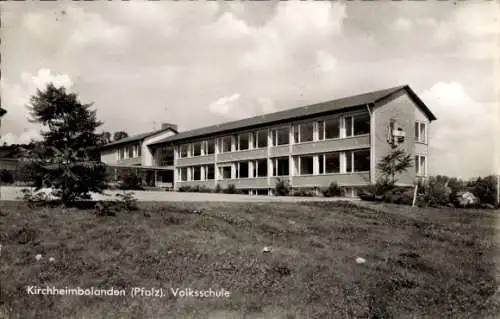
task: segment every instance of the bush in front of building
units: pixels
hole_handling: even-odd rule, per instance
[[[480,204],[485,205],[490,205],[497,206],[497,177],[491,175],[481,178],[481,177],[474,181],[470,183],[471,188],[472,192],[479,200]]]
[[[291,192],[291,188],[290,184],[288,180],[280,179],[278,179],[275,185],[275,189],[274,189],[276,197],[277,196],[289,196]]]
[[[337,197],[342,195],[342,190],[338,185],[336,182],[331,182],[329,186],[321,190],[324,197]]]
[[[129,172],[123,176],[119,184],[118,188],[122,190],[144,190],[143,186],[142,179],[139,175],[134,172]]]
[[[317,195],[314,189],[302,188],[292,189],[292,194],[293,196],[302,197],[313,197]]]
[[[223,190],[223,193],[228,194],[242,194],[242,192],[236,188],[237,187],[233,184],[229,184],[228,187]]]

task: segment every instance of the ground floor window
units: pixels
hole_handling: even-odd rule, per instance
[[[204,169],[204,174],[205,180],[211,180],[215,179],[215,165],[211,164],[212,165],[206,165]]]
[[[416,172],[417,176],[426,176],[426,156],[424,155],[416,155],[415,158],[415,164]]]
[[[223,167],[219,167],[219,174],[221,179],[231,179],[231,166],[221,166]]]
[[[296,164],[298,165],[297,170],[299,173],[299,175],[310,175],[314,173],[314,157],[312,156],[300,156],[302,157],[298,157]]]
[[[281,158],[277,158],[273,159],[272,164],[273,162],[273,176],[288,176],[289,174],[289,159],[288,157],[285,157]]]
[[[346,172],[350,173],[351,172],[361,172],[370,171],[370,163],[371,165],[370,156],[370,149],[365,149],[363,150],[350,151],[346,152]]]
[[[260,159],[253,162],[253,172],[254,172],[253,176],[256,177],[267,177],[268,173],[267,164],[267,159]]]
[[[179,169],[179,174],[181,182],[182,181],[186,181],[188,180],[188,176],[187,167],[183,167]]]
[[[201,180],[201,166],[195,166],[193,167],[192,168],[192,180],[196,180],[197,181]]]
[[[248,178],[249,176],[249,163],[247,162],[240,162],[236,164],[236,169],[237,169],[236,173],[237,178]]]

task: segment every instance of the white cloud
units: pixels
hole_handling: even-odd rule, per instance
[[[40,131],[35,129],[30,129],[18,135],[11,133],[7,133],[2,135],[0,139],[0,143],[2,144],[6,143],[7,145],[16,144],[27,144],[34,140],[36,141],[41,139]]]
[[[276,106],[275,108],[274,101],[270,98],[258,98],[256,102],[260,105],[262,113],[271,113],[276,111]]]
[[[24,72],[21,74],[21,78],[25,84],[27,84],[30,89],[34,87],[38,89],[44,89],[49,83],[53,83],[57,88],[61,87],[70,88],[74,85],[68,74],[52,74],[51,70],[47,69],[39,69],[36,75],[34,75],[28,72]]]
[[[495,120],[495,104],[478,103],[469,96],[461,83],[455,82],[439,82],[421,94],[422,99],[431,109],[438,119],[431,124],[430,131],[431,158],[432,174],[460,175],[458,176],[471,175],[466,177],[489,174],[493,171],[494,159],[492,151],[494,144]]]
[[[263,70],[275,70],[293,65],[298,53],[312,49],[317,46],[324,45],[325,41],[331,41],[333,37],[341,34],[344,20],[347,16],[345,4],[336,2],[303,2],[294,1],[290,2],[280,2],[277,6],[276,13],[264,26],[257,28],[252,28],[251,36],[254,48],[243,55],[241,61],[241,66],[246,69]]]
[[[317,67],[318,68],[320,72],[324,72],[327,73],[333,71],[337,65],[337,61],[335,57],[329,53],[321,50],[322,51],[318,51],[316,55]]]
[[[240,98],[240,94],[238,93],[234,93],[233,95],[227,96],[222,97],[213,102],[209,104],[209,110],[214,113],[217,113],[223,115],[228,115],[231,110],[234,109],[235,105],[238,101]]]
[[[220,16],[215,23],[208,25],[203,27],[201,31],[202,36],[219,39],[232,40],[247,36],[251,33],[251,29],[243,20],[239,19],[229,12],[225,12],[224,14]]]
[[[413,24],[414,23],[410,20],[406,18],[399,18],[394,22],[393,26],[396,30],[401,31],[408,31],[412,28]]]

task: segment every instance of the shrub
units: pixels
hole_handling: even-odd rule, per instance
[[[289,196],[291,191],[291,187],[289,182],[288,180],[278,179],[275,186],[275,195],[278,196]]]
[[[359,196],[362,200],[375,201],[381,201],[385,199],[386,195],[389,195],[391,191],[397,187],[390,182],[386,179],[380,179],[374,184],[368,186],[364,188],[359,192]]]
[[[114,196],[118,197],[115,200],[106,202],[107,201],[100,201],[96,203],[94,207],[96,215],[101,216],[115,216],[118,212],[127,211],[133,211],[138,210],[137,200],[133,192],[122,192],[124,193],[119,193]]]
[[[388,190],[384,195],[384,201],[388,203],[399,204],[407,205],[411,205],[413,200],[413,189],[405,187],[395,187],[395,188]]]
[[[136,210],[138,209],[137,202],[138,202],[133,192],[123,192],[125,193],[120,193],[115,195],[119,198],[119,203],[122,203],[127,210]]]
[[[9,184],[13,184],[14,182],[14,174],[10,171],[6,169],[2,169],[1,171],[0,169],[0,180],[2,183]]]
[[[309,189],[305,189],[301,188],[303,189],[297,189],[293,190],[293,196],[304,197],[312,197],[316,196],[316,194],[314,190]]]
[[[227,188],[222,191],[226,194],[235,194],[239,193],[234,184],[229,184]]]
[[[340,196],[342,195],[342,191],[341,189],[336,182],[331,182],[329,186],[321,191],[324,197],[333,197]]]
[[[129,172],[129,173],[125,175],[122,179],[120,184],[119,185],[119,189],[124,190],[141,190],[143,189],[142,180],[135,172]]]
[[[483,178],[479,178],[474,182],[471,183],[471,190],[474,195],[478,198],[481,204],[497,205],[497,181],[495,176],[488,176]]]
[[[424,188],[424,201],[428,203],[429,206],[438,207],[447,205],[451,203],[451,199],[452,191],[447,185],[447,179],[440,176],[430,177]]]
[[[190,192],[192,191],[192,187],[188,185],[183,185],[185,186],[180,186],[178,190],[180,192]]]
[[[216,193],[220,193],[222,192],[222,188],[221,188],[220,184],[217,184],[215,189],[214,192]]]

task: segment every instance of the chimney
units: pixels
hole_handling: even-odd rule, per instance
[[[161,126],[161,130],[163,130],[169,128],[173,129],[173,130],[177,131],[177,125],[169,123],[162,123]]]

